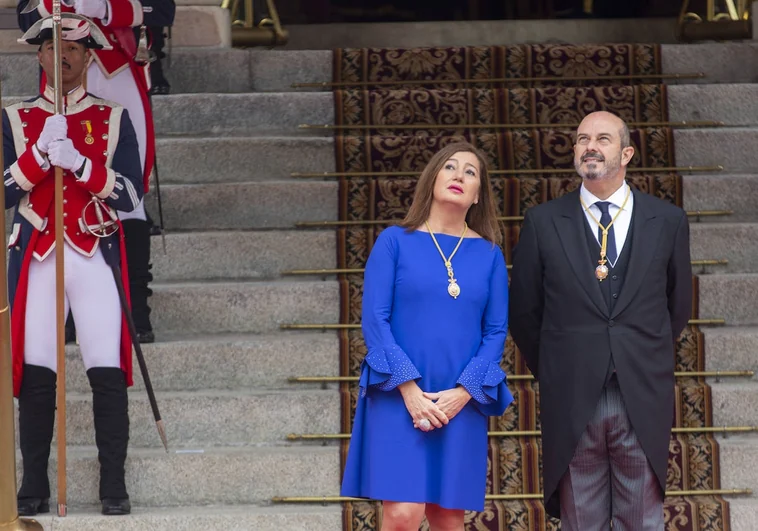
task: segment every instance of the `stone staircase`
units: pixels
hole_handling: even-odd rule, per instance
[[[152,302],[158,343],[144,347],[170,440],[170,454],[162,450],[139,377],[131,393],[132,438],[126,478],[135,509],[132,518],[102,518],[95,513],[97,498],[96,464],[88,386],[75,347],[69,353],[69,517],[40,519],[50,529],[102,530],[201,529],[334,531],[342,528],[340,505],[271,505],[273,496],[323,496],[339,494],[339,448],[334,444],[288,443],[288,433],[337,433],[340,428],[340,402],[336,387],[288,383],[288,376],[337,375],[339,346],[334,333],[279,331],[280,323],[338,323],[339,289],[335,278],[281,276],[284,269],[336,267],[336,244],[333,230],[295,230],[295,222],[337,219],[337,182],[291,179],[291,171],[334,171],[332,137],[297,130],[298,123],[333,123],[332,95],[324,92],[291,92],[290,83],[331,79],[331,52],[253,51],[176,48],[169,78],[176,94],[154,99],[161,185],[168,236],[164,255],[160,238],[153,238],[155,293]],[[700,267],[700,317],[726,319],[726,327],[704,327],[709,371],[758,369],[758,149],[758,43],[663,46],[665,72],[705,72],[709,77],[669,87],[670,120],[721,120],[733,127],[676,131],[676,165],[724,165],[724,171],[710,176],[695,172],[684,177],[684,204],[688,210],[730,209],[734,215],[692,221],[692,259],[728,259],[728,265]],[[722,378],[713,385],[713,426],[758,426],[758,379]],[[758,434],[721,437],[721,488],[750,488],[758,493]],[[33,95],[37,72],[33,55],[0,53],[0,75],[5,96]],[[758,530],[758,496],[731,499],[732,531]],[[55,475],[54,451],[50,477]]]

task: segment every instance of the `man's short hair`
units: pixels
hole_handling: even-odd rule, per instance
[[[630,132],[627,124],[622,119],[622,125],[619,131],[620,137],[620,145],[622,149],[631,146]]]

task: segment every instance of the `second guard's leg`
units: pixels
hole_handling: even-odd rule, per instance
[[[125,483],[125,466],[129,436],[128,401],[125,376],[121,368],[120,345],[122,315],[117,291],[110,267],[106,263],[99,250],[91,259],[76,254],[70,258],[72,277],[67,288],[73,314],[76,321],[83,360],[92,390],[95,433],[100,465],[100,495],[103,515],[122,515],[130,513],[131,507]]]

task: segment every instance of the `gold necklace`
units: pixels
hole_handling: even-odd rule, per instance
[[[427,221],[425,221],[426,227],[434,243],[442,258],[447,269],[448,279],[449,284],[447,290],[450,296],[452,296],[455,300],[460,294],[461,290],[455,278],[451,262],[453,257],[456,253],[464,238],[468,228],[467,224],[464,221],[464,230],[456,246],[448,258],[446,257],[440,247]]]
[[[599,264],[595,270],[595,276],[601,283],[608,275],[609,271],[606,265],[607,238],[609,230],[623,210],[631,194],[631,188],[628,188],[625,198],[619,210],[607,226],[603,226],[600,222],[589,209],[589,208],[584,202],[580,194],[580,202],[585,210],[602,231],[601,247]]]

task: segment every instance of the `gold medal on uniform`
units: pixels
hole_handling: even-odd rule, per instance
[[[92,134],[92,126],[90,120],[86,120],[81,122],[82,125],[86,132],[85,140],[84,140],[87,145],[91,145],[94,144],[94,138]]]

